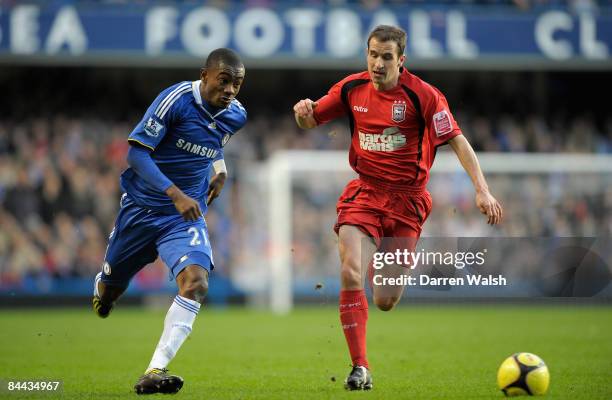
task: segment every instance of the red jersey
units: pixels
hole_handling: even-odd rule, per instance
[[[402,68],[398,83],[394,88],[386,91],[379,91],[374,88],[367,71],[351,75],[334,85],[325,96],[318,100],[318,104],[314,111],[314,117],[319,125],[343,115],[348,115],[352,139],[349,155],[350,164],[363,180],[373,180],[392,189],[424,189],[429,177],[429,171],[433,163],[437,147],[461,133],[444,96],[439,90]]]

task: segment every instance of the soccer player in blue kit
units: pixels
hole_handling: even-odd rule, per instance
[[[146,265],[154,261],[159,254],[178,284],[178,292],[165,318],[163,332],[149,365],[134,387],[137,394],[164,393],[177,393],[183,385],[183,378],[168,373],[167,366],[192,330],[192,326],[207,292],[209,275],[214,263],[204,215],[208,205],[221,193],[227,173],[223,157],[223,148],[231,136],[244,126],[247,116],[245,109],[235,98],[244,80],[245,68],[239,56],[233,50],[222,48],[209,53],[199,81],[178,83],[161,92],[129,136],[130,147],[127,158],[129,168],[122,173],[120,181],[123,194],[115,226],[110,235],[102,271],[95,277],[93,307],[98,316],[106,318],[112,310],[114,303],[125,290],[133,276]],[[209,183],[211,165],[216,173]]]

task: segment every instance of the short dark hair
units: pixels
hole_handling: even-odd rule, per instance
[[[398,27],[387,25],[379,25],[369,34],[367,43],[369,49],[370,40],[375,37],[379,42],[394,41],[398,44],[398,56],[403,55],[406,45],[406,32]]]
[[[235,68],[245,67],[244,66],[239,55],[234,51],[228,48],[219,48],[212,51],[208,56],[205,63],[205,69],[212,69],[218,67],[222,63]]]

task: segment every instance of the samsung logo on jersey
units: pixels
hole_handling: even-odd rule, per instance
[[[219,151],[214,149],[211,149],[207,147],[195,144],[188,142],[183,139],[178,139],[176,143],[177,147],[185,151],[190,152],[194,154],[209,158],[213,158],[216,157]]]

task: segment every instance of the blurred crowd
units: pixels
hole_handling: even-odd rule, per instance
[[[18,282],[22,274],[49,274],[53,276],[88,276],[98,270],[104,255],[106,238],[112,228],[118,200],[118,175],[125,166],[125,156],[127,149],[124,133],[130,129],[126,124],[118,123],[107,125],[100,121],[71,119],[63,117],[52,119],[34,119],[26,123],[3,122],[0,126],[0,196],[2,204],[0,211],[0,267],[3,283]]]
[[[126,121],[110,121],[99,118],[77,118],[59,115],[52,118],[33,118],[26,121],[6,120],[0,122],[0,288],[18,286],[24,276],[91,277],[98,271],[103,260],[107,237],[113,226],[120,196],[118,177],[126,166],[127,136],[139,117],[135,114]],[[350,138],[344,120],[306,133],[296,130],[291,114],[280,116],[253,116],[248,124],[225,148],[231,178],[220,201],[214,204],[207,217],[219,273],[226,274],[239,257],[242,230],[247,221],[240,211],[241,168],[266,159],[275,151],[287,149],[347,150]],[[600,177],[588,187],[600,187],[600,191],[564,192],[563,187],[572,179],[574,184],[586,181],[580,177],[533,177],[517,183],[501,176],[491,182],[505,202],[509,215],[515,214],[503,228],[508,235],[607,235],[611,234],[612,194],[610,177]],[[464,131],[478,151],[612,153],[612,118],[600,128],[589,117],[575,117],[562,127],[551,124],[540,115],[518,120],[508,115],[493,121],[484,117],[456,114]],[[311,175],[309,184],[300,188],[298,181],[294,203],[295,258],[304,265],[330,263],[335,259],[335,245],[331,228],[334,217],[334,204],[345,178],[332,185],[317,184]],[[486,234],[480,217],[474,209],[472,195],[464,191],[448,194],[448,181],[437,179],[430,186],[438,210],[428,223],[427,230],[439,234]],[[154,280],[168,273],[159,261],[147,272]],[[323,228],[329,235],[320,235]]]
[[[585,115],[568,118],[559,117],[549,120],[540,115],[532,115],[524,118],[508,115],[502,115],[497,119],[455,110],[454,115],[463,131],[476,151],[497,152],[548,152],[589,153],[612,154],[612,117],[607,118],[602,124],[597,124],[592,116]],[[245,146],[255,146],[249,151],[258,159],[264,159],[277,150],[288,149],[347,150],[350,143],[350,137],[345,119],[338,120],[307,133],[297,130],[292,115],[257,118],[250,120],[245,130],[249,139]]]

